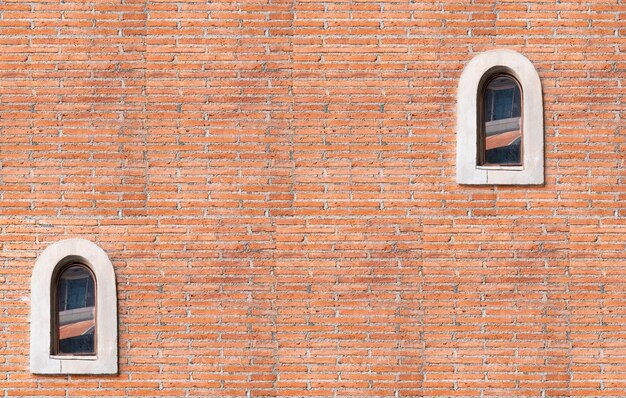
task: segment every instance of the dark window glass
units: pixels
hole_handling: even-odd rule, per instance
[[[84,265],[72,265],[61,271],[56,285],[56,313],[55,322],[56,338],[55,353],[60,355],[67,354],[82,355],[95,353],[95,282],[92,274]]]
[[[501,75],[490,80],[485,88],[482,101],[483,111],[482,118],[483,140],[482,144],[483,150],[482,164],[491,165],[520,165],[522,156],[521,110],[521,90],[516,80],[509,76]]]

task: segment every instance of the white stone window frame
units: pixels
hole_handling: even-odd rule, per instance
[[[544,133],[542,88],[539,76],[532,62],[522,54],[512,50],[499,49],[485,52],[474,57],[466,66],[459,81],[457,96],[457,133],[456,180],[458,184],[475,185],[539,185],[544,183]],[[493,77],[500,74],[510,75],[519,82],[522,93],[522,166],[492,165],[480,165],[478,161],[478,144],[481,137],[479,110],[485,84]]]
[[[57,242],[47,247],[37,259],[32,273],[31,286],[30,371],[35,374],[116,374],[118,370],[118,352],[117,295],[114,268],[105,251],[95,244],[85,239],[69,239]],[[52,326],[53,298],[51,288],[55,285],[53,280],[59,269],[70,263],[79,263],[89,268],[95,277],[96,285],[96,355],[51,355]]]

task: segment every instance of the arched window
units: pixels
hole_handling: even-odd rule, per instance
[[[480,120],[479,125],[480,129],[479,140],[479,164],[484,166],[495,165],[509,165],[522,166],[522,155],[521,102],[522,93],[519,84],[514,77],[507,74],[498,74],[488,80],[481,91],[481,97],[479,114]]]
[[[53,328],[52,353],[56,355],[95,355],[96,327],[95,314],[96,310],[95,295],[96,288],[93,274],[89,268],[79,263],[71,263],[60,270],[53,286],[52,293],[54,297]]]
[[[457,182],[461,184],[542,184],[544,180],[544,153],[543,108],[541,83],[534,67],[528,59],[515,51],[505,50],[495,50],[480,54],[471,60],[464,70],[459,81],[457,105]]]
[[[32,373],[45,374],[117,374],[117,304],[115,276],[112,264],[104,251],[93,243],[83,239],[70,239],[58,242],[46,248],[37,260],[33,272],[31,283],[31,326],[30,367]]]

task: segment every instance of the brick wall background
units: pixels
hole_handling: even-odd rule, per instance
[[[233,1],[159,0],[89,1],[3,0],[0,5],[0,395],[339,396],[626,396],[626,109],[626,4],[621,0],[587,1],[313,1],[303,0]],[[546,184],[540,187],[474,187],[455,184],[455,92],[461,70],[476,53],[500,47],[515,49],[533,61],[542,79],[545,106]],[[117,271],[119,299],[120,374],[116,376],[34,376],[28,372],[30,275],[35,259],[48,244],[70,237],[89,238],[107,251]]]

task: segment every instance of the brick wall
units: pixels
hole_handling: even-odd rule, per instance
[[[0,2],[0,395],[347,396],[626,396],[626,106],[626,4],[621,0],[587,1],[221,1],[6,1]],[[545,106],[546,184],[540,187],[464,187],[455,184],[455,92],[461,70],[476,53],[502,47],[517,50],[533,61],[542,79]],[[86,237],[106,250],[115,266],[118,282],[120,375],[114,376],[33,376],[28,370],[30,276],[35,259],[48,244],[69,237]]]

